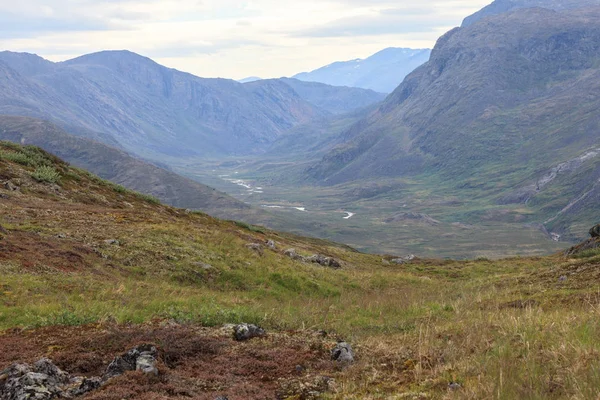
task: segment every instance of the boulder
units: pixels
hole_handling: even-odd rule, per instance
[[[262,255],[263,254],[263,250],[261,245],[256,243],[248,243],[250,244],[246,244],[246,246],[247,248],[256,252],[260,255]]]
[[[276,242],[272,240],[268,240],[266,244],[267,247],[272,250],[276,250],[277,249]]]
[[[332,360],[336,361],[342,364],[350,364],[354,362],[354,353],[349,343],[343,342],[338,342],[338,344],[333,348],[331,352],[331,356]]]
[[[147,344],[137,347],[120,356],[116,357],[109,365],[105,373],[102,378],[104,381],[123,374],[128,371],[142,370],[144,372],[150,374],[158,374],[158,370],[156,368],[156,360],[158,355],[158,351],[154,346]]]
[[[306,261],[318,264],[322,266],[329,267],[335,269],[340,269],[341,265],[338,261],[333,258],[317,254],[310,257],[306,259]]]
[[[590,234],[592,238],[596,238],[600,237],[600,224],[597,225],[590,229],[589,234]]]
[[[289,249],[284,251],[284,255],[294,260],[301,261],[305,261],[305,258],[298,254],[297,253],[295,249]]]
[[[262,337],[266,335],[265,330],[255,325],[249,324],[239,324],[234,327],[234,339],[237,341],[244,341],[259,337]]]

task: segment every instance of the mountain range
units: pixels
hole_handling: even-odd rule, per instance
[[[401,83],[405,76],[424,63],[429,59],[431,49],[387,48],[365,59],[358,59],[342,62],[336,62],[310,72],[303,72],[292,77],[302,81],[319,82],[335,86],[345,86],[369,89],[377,92],[390,93]]]
[[[309,95],[308,99],[303,98],[283,80],[265,80],[245,84],[223,79],[205,79],[164,67],[149,59],[127,51],[109,51],[87,55],[61,63],[53,63],[31,54],[0,52],[0,113],[36,117],[53,121],[64,127],[77,127],[78,132],[97,132],[95,139],[121,147],[139,156],[160,160],[171,158],[259,153],[284,132],[296,126],[336,113],[352,111],[354,107],[364,107],[381,100],[383,95],[361,89],[335,88],[293,82],[295,89]],[[321,92],[327,98],[319,98]]]

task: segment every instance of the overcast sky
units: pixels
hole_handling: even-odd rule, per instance
[[[491,0],[253,0],[246,1],[216,0],[0,0],[0,49],[35,53],[53,61],[61,61],[84,54],[107,49],[127,49],[152,58],[162,64],[205,77],[222,77],[238,79],[249,76],[280,77],[314,69],[334,61],[366,57],[386,47],[402,47],[421,48],[432,47],[439,36],[460,23],[464,17],[489,4]]]

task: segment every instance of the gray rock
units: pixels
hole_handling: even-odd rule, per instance
[[[158,353],[157,349],[153,346],[148,344],[144,344],[137,347],[120,356],[116,357],[109,365],[105,373],[102,378],[105,381],[117,376],[121,375],[128,371],[132,371],[140,369],[147,373],[152,373],[154,374],[158,372],[155,366]],[[140,364],[140,368],[138,368],[138,359],[141,359]]]
[[[119,246],[120,244],[120,242],[118,240],[114,239],[108,239],[103,241],[105,242],[104,243],[108,245],[112,245]]]
[[[262,255],[263,254],[263,250],[261,245],[256,243],[248,243],[250,244],[246,244],[246,246],[247,248],[256,252]]]
[[[266,246],[272,250],[276,250],[277,249],[276,242],[272,240],[268,240],[266,244]]]
[[[56,236],[59,239],[66,239],[67,237],[67,235],[63,233],[61,233]]]
[[[86,378],[82,377],[78,377],[73,380],[75,385],[68,391],[69,397],[75,397],[80,396],[93,391],[101,387],[102,383],[102,379],[99,377]]]
[[[594,238],[600,237],[600,224],[597,225],[590,229],[589,233],[593,239]]]
[[[237,341],[244,341],[259,337],[262,337],[266,335],[265,330],[255,325],[249,324],[239,324],[234,327],[234,339]]]
[[[196,262],[191,265],[193,265],[202,269],[203,270],[208,271],[213,269],[213,266],[209,264],[201,262]]]
[[[158,375],[158,370],[156,367],[157,360],[153,355],[149,354],[142,354],[137,358],[136,363],[136,369],[143,372],[147,374]]]
[[[297,254],[295,249],[289,249],[285,251],[284,250],[284,255],[294,260],[303,261],[305,261],[305,258],[298,254]]]
[[[16,364],[1,373],[4,383],[2,386],[0,383],[0,399],[13,400],[27,400],[32,399],[41,400],[52,399],[57,397],[61,397],[64,391],[63,387],[69,383],[70,379],[68,374],[57,367],[49,360],[44,358],[35,363],[33,366],[22,364]]]
[[[343,342],[339,342],[336,346],[331,352],[331,356],[332,360],[336,361],[343,364],[349,364],[354,362],[354,353],[349,343]]]
[[[12,191],[16,191],[20,190],[20,186],[17,185],[12,183],[11,181],[8,181],[4,183],[4,188],[7,190]]]
[[[416,256],[411,254],[407,256],[391,260],[391,263],[400,265],[402,264],[406,264],[416,259]]]
[[[329,267],[335,269],[339,269],[341,268],[341,264],[336,260],[334,258],[328,257],[321,255],[314,255],[310,257],[305,260],[309,262],[318,264],[322,266]]]
[[[455,391],[461,389],[462,387],[463,386],[459,383],[455,382],[450,382],[448,386],[449,390]]]

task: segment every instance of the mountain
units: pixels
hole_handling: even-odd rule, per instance
[[[483,18],[509,12],[515,10],[527,8],[534,8],[538,7],[558,11],[596,6],[600,5],[600,0],[495,0],[493,3],[485,7],[481,10],[466,18],[463,22],[462,26],[465,27],[469,26]]]
[[[428,60],[431,51],[427,49],[387,48],[365,59],[359,59],[331,64],[313,71],[298,74],[292,77],[302,81],[319,82],[335,86],[343,86],[363,88],[383,93],[390,93],[401,83],[405,76]]]
[[[260,153],[285,132],[296,126],[326,117],[332,113],[344,113],[381,101],[385,96],[371,91],[303,84],[289,80],[262,80],[245,84],[223,79],[205,79],[164,67],[149,59],[127,51],[107,51],[84,56],[61,63],[52,63],[32,54],[0,52],[0,112],[4,114],[30,116],[53,121],[84,136],[92,134],[91,138],[126,150],[137,155],[162,162],[184,158]]]
[[[352,87],[338,86],[333,86],[315,82],[307,82],[296,79],[286,78],[281,78],[281,81],[290,86],[299,96],[313,105],[330,113],[335,114],[341,114],[353,112],[383,101],[388,95],[376,92],[371,90]]]
[[[160,158],[215,154],[233,154],[257,152],[288,129],[326,114],[301,98],[287,85],[281,82],[258,83],[250,88],[235,81],[220,79],[205,79],[164,67],[147,58],[126,51],[109,51],[83,56],[66,62],[54,64],[32,55],[5,52],[0,54],[0,111],[5,114],[15,114],[50,119],[62,125],[76,126],[110,135],[124,148],[139,155]]]
[[[328,184],[386,177],[409,177],[422,180],[463,198],[487,198],[486,204],[513,204],[527,207],[517,212],[526,220],[541,222],[563,234],[583,235],[586,218],[600,218],[595,203],[599,197],[600,159],[599,117],[596,111],[600,106],[600,71],[598,60],[600,45],[600,6],[578,10],[555,11],[539,8],[524,9],[483,19],[467,27],[454,29],[438,40],[429,62],[410,74],[379,108],[344,133],[345,141],[307,171],[315,178]]]
[[[89,139],[77,137],[70,135],[52,123],[27,117],[0,116],[0,140],[7,140],[17,143],[38,146],[63,158],[72,164],[92,172],[103,178],[132,190],[157,197],[167,204],[179,207],[201,210],[215,216],[252,220],[255,212],[247,205],[211,188],[135,158],[120,150]]]
[[[259,77],[251,76],[253,77],[249,77],[242,79],[238,80],[238,82],[243,83],[248,83],[258,81],[263,79]]]

